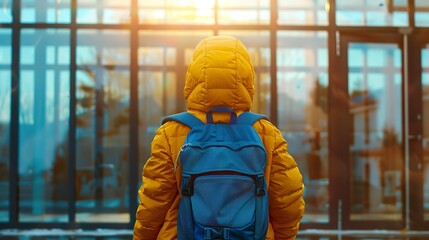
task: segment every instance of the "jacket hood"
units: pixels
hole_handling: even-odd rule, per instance
[[[241,41],[233,37],[227,36],[214,36],[202,40],[196,47],[193,54],[192,59],[189,64],[186,76],[184,91],[184,96],[189,110],[197,110],[205,112],[211,107],[220,105],[227,106],[236,111],[249,111],[252,105],[254,90],[254,79],[255,77],[254,68],[247,49]]]

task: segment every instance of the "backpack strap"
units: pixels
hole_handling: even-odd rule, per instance
[[[191,128],[195,127],[199,125],[203,125],[204,123],[199,119],[190,113],[186,112],[182,112],[182,113],[175,114],[167,117],[162,120],[162,124],[163,124],[169,121],[175,121],[183,124]]]
[[[229,124],[236,124],[237,122],[237,115],[235,112],[235,111],[228,107],[224,106],[215,106],[208,110],[208,111],[206,114],[207,123],[209,124],[213,124],[213,114],[214,112],[227,113],[231,113],[230,120]]]
[[[243,112],[237,119],[237,124],[248,125],[252,125],[257,121],[261,119],[268,119],[265,115],[253,113],[251,112]]]
[[[257,190],[256,194],[257,194],[256,198],[255,227],[255,239],[265,239],[266,231],[263,230],[268,228],[267,227],[267,223],[263,220],[268,219],[267,212],[263,210],[264,208],[264,204],[266,204],[264,201],[263,196],[269,193],[265,192],[264,188],[266,188],[265,178],[263,174],[261,174],[256,176],[256,186]]]

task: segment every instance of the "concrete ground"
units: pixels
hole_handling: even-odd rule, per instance
[[[88,230],[75,230],[53,229],[42,229],[20,230],[9,229],[5,230],[0,230],[0,239],[15,240],[72,240],[115,240],[132,239],[132,230],[100,229],[90,231]],[[300,231],[296,240],[377,240],[429,240],[429,231],[401,231],[379,230],[347,230],[343,231],[333,230],[308,229]]]

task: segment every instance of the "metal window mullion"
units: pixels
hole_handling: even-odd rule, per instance
[[[407,0],[408,9],[407,13],[408,11],[409,27],[414,28],[415,26],[415,0]]]
[[[10,148],[9,171],[9,223],[15,227],[18,225],[19,203],[19,175],[18,169],[19,153],[18,149],[19,145],[19,76],[20,78],[19,69],[20,41],[20,16],[21,0],[15,0],[13,3],[13,8],[12,12],[13,16],[12,31],[12,73],[11,86],[12,90],[11,99],[10,139],[10,143],[9,148]]]
[[[270,90],[271,94],[270,105],[270,119],[273,124],[276,125],[278,124],[278,108],[277,101],[278,103],[277,84],[277,39],[278,26],[277,21],[277,0],[270,0],[270,64],[270,73],[271,77]]]
[[[109,74],[103,69],[101,56],[97,58],[98,66],[95,70],[95,85],[94,89],[95,99],[95,119],[93,119],[95,126],[95,148],[94,163],[95,189],[95,207],[100,210],[103,208],[103,176],[102,165],[104,162],[104,153],[103,138],[105,109],[105,102],[104,104],[105,92],[104,86],[105,84],[104,80],[106,74]],[[100,53],[101,51],[101,47],[97,45],[97,52]]]
[[[176,111],[178,112],[187,110],[187,107],[184,101],[182,100],[183,99],[183,91],[185,84],[186,79],[186,75],[188,63],[185,63],[185,49],[182,47],[177,47],[176,49],[177,53],[176,58],[176,68],[174,71],[176,75],[175,77],[176,85],[176,97],[178,100],[176,101]],[[182,99],[179,99],[182,97]]]
[[[131,0],[131,22],[130,51],[130,95],[129,138],[129,189],[129,208],[130,220],[129,227],[133,227],[135,220],[135,214],[137,207],[137,197],[138,179],[139,143],[138,118],[139,114],[138,103],[138,75],[139,71],[138,60],[139,35],[138,34],[139,29],[138,26],[138,4],[137,0]]]
[[[341,175],[336,172],[336,166],[340,160],[337,156],[336,151],[338,147],[336,143],[336,139],[339,139],[338,131],[335,131],[335,120],[336,110],[333,106],[335,93],[333,84],[339,77],[340,71],[338,71],[337,63],[340,52],[339,49],[339,38],[337,38],[338,29],[336,23],[336,0],[328,0],[329,7],[328,18],[328,80],[328,120],[328,154],[329,158],[328,165],[329,193],[329,217],[328,226],[341,230],[343,218],[342,203],[342,197],[337,189],[341,189]]]
[[[77,42],[76,37],[77,33],[76,20],[76,14],[77,0],[71,0],[71,16],[70,39],[70,89],[69,98],[70,96],[69,107],[70,111],[69,116],[69,124],[68,153],[68,219],[71,227],[76,227],[76,207],[75,203],[76,197],[76,186],[75,182],[76,174],[76,69],[77,71],[76,62],[76,48]]]
[[[410,180],[409,182],[410,176],[410,153],[409,130],[409,77],[408,79],[409,73],[409,69],[408,62],[409,64],[408,53],[408,35],[404,33],[403,38],[403,48],[404,52],[403,55],[404,63],[403,70],[404,68],[403,80],[404,78],[403,87],[403,98],[404,114],[403,112],[404,120],[404,132],[405,140],[404,144],[405,144],[404,148],[405,152],[404,160],[405,168],[405,202],[405,230],[410,230],[411,223],[410,206]]]
[[[167,82],[168,72],[165,70],[163,70],[162,73],[161,88],[162,86],[162,96],[161,100],[162,102],[162,108],[161,112],[163,116],[167,116],[168,102],[168,93]],[[165,51],[165,48],[164,49]]]

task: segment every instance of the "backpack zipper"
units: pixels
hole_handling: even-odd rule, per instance
[[[174,174],[176,171],[178,166],[180,153],[184,151],[184,149],[193,144],[189,143],[187,143],[183,145],[182,146],[179,151],[175,160],[173,168]]]

